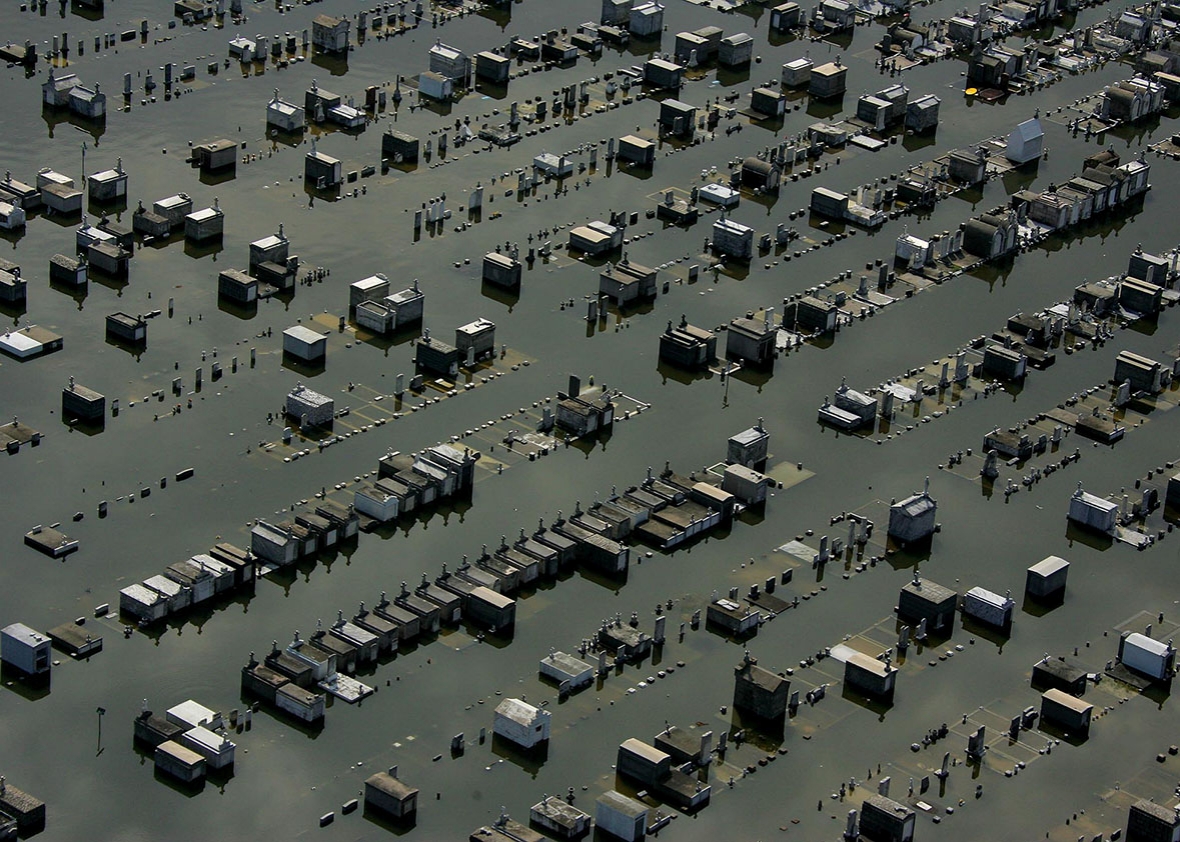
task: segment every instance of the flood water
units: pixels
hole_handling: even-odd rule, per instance
[[[22,622],[42,630],[85,616],[105,648],[86,662],[58,653],[48,688],[7,676],[0,692],[0,775],[49,805],[43,839],[461,839],[504,809],[525,823],[531,804],[573,789],[582,810],[615,783],[617,745],[633,736],[649,742],[666,724],[732,735],[725,759],[710,769],[711,805],[662,831],[675,840],[839,839],[849,806],[856,806],[888,774],[893,798],[914,805],[921,839],[1072,839],[1126,827],[1126,807],[1139,797],[1170,798],[1176,757],[1154,758],[1176,739],[1177,707],[1166,694],[1123,693],[1109,680],[1089,689],[1097,719],[1087,740],[1038,754],[1048,738],[1034,731],[994,746],[979,770],[962,766],[970,713],[992,739],[1040,696],[1028,684],[1032,665],[1045,654],[1072,655],[1091,673],[1117,655],[1118,628],[1156,622],[1158,638],[1180,615],[1179,539],[1171,535],[1141,553],[1123,542],[1107,546],[1066,527],[1069,497],[1079,480],[1101,497],[1123,489],[1179,455],[1175,384],[1141,426],[1112,448],[1071,436],[1062,453],[1081,448],[1081,460],[1006,499],[1022,470],[1002,465],[993,494],[971,470],[943,471],[948,453],[979,451],[988,430],[1006,429],[1112,378],[1115,357],[1124,349],[1170,363],[1180,332],[1175,309],[1031,373],[1022,387],[969,401],[933,421],[939,398],[926,398],[912,431],[885,437],[848,436],[818,425],[819,404],[846,380],[864,391],[1002,328],[1010,316],[1068,299],[1077,285],[1124,272],[1131,252],[1176,247],[1177,162],[1148,152],[1152,189],[1142,202],[883,309],[777,359],[773,372],[690,376],[657,361],[658,338],[670,320],[714,327],[892,255],[895,238],[948,231],[1024,190],[1072,177],[1099,142],[1069,135],[1060,114],[1042,120],[1048,155],[1034,166],[788,261],[773,252],[714,274],[701,250],[716,213],[685,229],[646,217],[665,189],[701,185],[701,176],[805,130],[811,123],[855,114],[856,97],[902,80],[914,97],[941,96],[940,126],[929,138],[900,136],[877,153],[855,148],[819,159],[825,170],[797,181],[785,179],[775,199],[745,195],[731,218],[767,233],[782,221],[821,242],[817,216],[787,217],[808,205],[812,188],[847,190],[991,136],[1133,74],[1130,63],[1113,62],[995,105],[965,97],[962,58],[912,68],[892,80],[875,69],[879,22],[823,43],[769,32],[769,9],[751,4],[735,13],[669,0],[661,39],[581,56],[575,66],[516,75],[505,89],[473,91],[447,107],[412,109],[410,95],[358,133],[310,128],[301,140],[267,137],[264,106],[277,89],[300,103],[312,81],[363,106],[364,90],[425,69],[436,38],[471,53],[598,18],[595,0],[524,0],[357,45],[346,57],[226,66],[227,42],[236,35],[299,33],[321,12],[355,17],[361,6],[337,0],[283,10],[270,3],[247,4],[245,23],[170,24],[167,5],[113,0],[101,15],[56,4],[0,10],[0,31],[15,43],[69,33],[71,55],[56,71],[101,84],[111,112],[101,127],[41,110],[50,61],[1,73],[0,170],[34,184],[43,166],[78,179],[121,162],[130,177],[127,206],[110,214],[130,227],[131,211],[177,191],[225,210],[225,237],[213,248],[182,239],[137,246],[126,281],[92,279],[82,294],[50,286],[47,262],[56,253],[72,254],[77,220],[31,215],[26,230],[0,242],[29,283],[27,312],[6,311],[4,323],[41,325],[64,337],[64,349],[24,362],[0,358],[0,419],[16,416],[45,437],[4,458],[0,623]],[[651,558],[642,544],[623,582],[579,571],[521,594],[510,639],[480,638],[469,628],[448,629],[359,676],[379,691],[355,707],[335,701],[321,731],[273,715],[264,704],[250,729],[233,735],[238,758],[231,778],[188,792],[154,773],[152,757],[132,745],[132,723],[145,701],[158,713],[190,697],[216,710],[245,709],[239,678],[249,656],[642,480],[648,466],[686,474],[726,459],[726,439],[762,419],[771,437],[771,476],[804,478],[722,533]],[[481,466],[470,502],[403,520],[283,576],[261,578],[253,592],[144,632],[94,607],[118,604],[118,591],[221,541],[247,547],[256,519],[374,470],[387,451],[416,452],[564,390],[572,372],[652,406],[591,443],[512,463],[501,474]],[[662,140],[651,173],[618,168],[599,146],[597,167],[517,194],[515,171],[544,151],[563,153],[631,133],[656,138],[656,97],[574,120],[549,116],[550,128],[505,150],[453,146],[455,121],[505,123],[511,102],[551,101],[560,88],[596,77],[592,97],[602,98],[602,75],[672,51],[676,32],[713,25],[754,36],[756,61],[747,70],[694,72],[677,97],[698,107],[779,79],[779,66],[804,54],[850,67],[847,93],[836,107],[799,94],[780,127],[738,115],[691,147]],[[338,328],[351,283],[380,271],[391,279],[391,292],[419,279],[427,327],[442,337],[480,316],[493,321],[515,369],[319,451],[266,419],[299,381],[349,407],[336,433],[393,416],[395,377],[413,375],[414,333],[386,341]],[[897,693],[890,707],[869,705],[846,691],[831,659],[800,669],[800,660],[857,635],[895,643],[897,591],[921,568],[921,575],[962,593],[975,585],[1016,598],[1016,618],[1009,638],[956,624],[950,636],[900,662]],[[572,260],[563,248],[525,268],[519,296],[480,283],[482,255],[506,243],[566,242],[564,226],[636,211],[628,257],[662,270],[652,305],[587,324],[583,296],[596,291],[599,262]],[[864,558],[883,553],[888,504],[930,484],[942,528],[922,555],[895,554],[856,573],[856,559],[816,570],[774,549],[797,537],[815,547],[820,536],[847,534],[835,515],[864,512],[878,527]],[[668,643],[656,654],[563,701],[536,672],[550,648],[573,652],[606,618],[636,614],[650,634],[656,605],[668,601]],[[283,229],[303,265],[329,271],[251,313],[218,305],[217,272],[246,266],[251,242]],[[734,734],[733,673],[745,650],[774,672],[794,668],[792,689],[830,683],[826,698],[787,720],[781,733]],[[780,594],[800,601],[744,643],[702,628],[676,633],[713,594],[795,568]],[[417,823],[412,829],[339,813],[347,800],[361,796],[365,777],[396,764],[400,779],[420,789]],[[503,698],[520,697],[552,711],[552,740],[543,758],[523,758],[491,740],[492,711]],[[1022,606],[1025,568],[1057,554],[1071,563],[1065,604],[1047,612]],[[75,429],[62,421],[59,392],[71,378],[120,402],[100,431]],[[381,133],[392,128],[433,140],[448,130],[453,147],[408,169],[381,167]],[[345,184],[338,199],[304,188],[301,162],[313,139],[346,170],[377,173]],[[283,363],[281,332],[295,323],[329,332],[327,366],[310,372]],[[241,145],[231,178],[206,178],[186,163],[190,144],[225,137]],[[1175,110],[1102,140],[1128,160],[1176,130]],[[141,351],[107,342],[103,316],[163,312],[148,321],[148,342]],[[26,531],[58,522],[81,549],[55,561],[22,544]],[[958,762],[943,787],[907,799],[907,782],[937,770],[944,750]],[[415,237],[412,214],[445,193],[450,220]],[[1089,7],[1040,37],[1104,19],[1117,4]],[[946,0],[913,10],[917,21],[945,18],[959,10]],[[914,753],[909,747],[942,722],[953,726],[948,739]],[[486,430],[462,442],[499,459],[500,439]],[[466,195],[485,186],[483,213],[467,230]],[[162,68],[196,66],[165,98]],[[134,30],[135,38],[94,50],[96,36]],[[857,804],[830,797],[852,776]],[[451,756],[451,737],[463,733],[466,749]],[[151,72],[158,86],[151,102],[142,75]]]

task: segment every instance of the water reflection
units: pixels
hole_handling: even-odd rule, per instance
[[[106,118],[97,120],[86,118],[66,109],[55,109],[45,105],[42,110],[42,117],[48,129],[48,138],[53,139],[58,129],[68,126],[92,138],[95,148],[99,146],[100,140],[106,132]]]

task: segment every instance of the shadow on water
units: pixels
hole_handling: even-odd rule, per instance
[[[43,676],[29,676],[18,670],[6,665],[0,665],[0,681],[5,689],[29,701],[36,701],[49,695],[51,691],[51,678],[49,673]]]
[[[717,623],[707,619],[705,625],[706,631],[723,640],[729,643],[741,644],[746,642],[757,636],[759,629],[759,625],[755,624],[748,630],[742,634],[733,633]]]
[[[252,319],[257,315],[258,309],[258,305],[257,300],[247,303],[243,303],[235,302],[222,296],[218,296],[218,310],[241,320],[248,320]]]
[[[14,251],[17,245],[24,237],[26,233],[26,225],[16,229],[0,229],[0,239],[11,244]]]
[[[305,580],[310,582],[310,574],[317,566],[322,567],[325,573],[330,575],[333,566],[339,558],[340,554],[337,547],[323,549],[308,559],[308,563]]]
[[[490,99],[499,101],[507,99],[508,91],[507,85],[494,83],[482,79],[477,81],[475,88],[475,93],[486,97]]]
[[[529,750],[523,749],[497,734],[492,734],[491,753],[512,763],[528,773],[534,779],[549,758],[549,740],[545,741]]]
[[[139,342],[131,342],[115,337],[108,335],[105,340],[106,344],[120,350],[124,351],[134,358],[137,362],[141,361],[142,356],[147,348],[147,344],[146,340]]]
[[[1114,421],[1123,422],[1127,421],[1127,412],[1133,412],[1143,416],[1149,416],[1153,414],[1157,411],[1157,407],[1152,399],[1148,399],[1141,396],[1135,396],[1123,407],[1116,410],[1113,414]]]
[[[707,370],[691,371],[660,361],[657,366],[657,372],[661,375],[664,386],[670,381],[686,385],[690,385],[699,381],[713,379],[713,373]]]
[[[626,45],[604,44],[603,57],[610,53],[616,54],[621,57],[649,58],[658,53],[661,45],[660,33],[653,37],[645,37],[633,34]]]
[[[939,650],[944,647],[951,639],[951,629],[936,631],[928,631],[926,639],[922,642],[913,638],[910,644],[911,650],[899,657],[899,663],[904,661],[906,657],[922,658],[937,655]],[[910,625],[911,639],[919,624],[915,621],[896,619],[894,632],[899,636],[904,625]]]
[[[268,134],[271,144],[272,151],[278,151],[280,146],[285,146],[291,148],[297,147],[303,143],[305,133],[302,129],[297,131],[291,132],[283,131],[276,128],[271,128]]]
[[[782,131],[785,125],[785,116],[781,116],[771,117],[751,111],[742,112],[749,118],[749,125],[769,131],[777,136]]]
[[[965,632],[974,637],[990,642],[997,647],[998,653],[1002,654],[1004,646],[1011,637],[1011,626],[1003,628],[982,623],[964,615],[962,619],[962,627]]]
[[[608,575],[598,571],[590,569],[582,565],[576,571],[580,578],[600,586],[617,594],[626,585],[628,577],[627,569],[616,575]]]
[[[214,257],[214,262],[216,262],[216,256],[224,249],[222,237],[217,235],[217,237],[198,243],[186,238],[184,244],[184,251],[185,255],[191,258],[200,259],[210,256]]]
[[[733,707],[731,714],[731,723],[727,737],[736,747],[746,743],[765,753],[775,752],[784,743],[786,716],[767,718]],[[742,740],[738,740],[738,734],[742,735]]]
[[[104,16],[104,8],[95,8],[84,5],[76,0],[72,0],[70,4],[70,14],[91,22],[97,22],[103,20]]]
[[[384,158],[382,160],[382,175],[386,175],[388,171],[392,170],[406,174],[410,174],[418,170],[419,166],[417,160],[410,161],[397,162]]]
[[[483,3],[475,14],[489,21],[503,30],[512,21],[512,5],[510,1],[506,3],[499,4]],[[515,0],[519,3],[522,0]]]
[[[461,627],[462,631],[478,643],[488,645],[495,649],[504,649],[513,642],[515,635],[515,626],[512,625],[494,632],[482,627],[473,624],[469,621],[464,620]]]
[[[82,214],[80,210],[73,213],[59,213],[46,210],[41,214],[41,218],[59,226],[65,228],[75,228],[81,222]]]
[[[1110,548],[1114,542],[1114,537],[1076,525],[1072,520],[1067,520],[1065,535],[1070,547],[1076,542],[1096,550],[1104,551]]]
[[[206,779],[202,778],[190,783],[183,782],[172,775],[162,771],[158,768],[154,768],[154,777],[157,782],[164,785],[175,792],[187,798],[191,798],[203,792],[206,787]]]
[[[744,367],[730,376],[734,379],[749,386],[755,387],[760,394],[764,386],[770,381],[773,376],[773,366],[760,368]]]
[[[1158,706],[1161,709],[1170,696],[1171,685],[1169,680],[1169,683],[1157,682],[1153,682],[1141,692],[1141,695]]]
[[[1076,734],[1061,726],[1056,723],[1043,720],[1038,721],[1038,732],[1053,738],[1058,739],[1073,746],[1079,746],[1085,743],[1088,738],[1087,734]]]
[[[408,535],[415,527],[420,526],[423,530],[428,529],[431,522],[437,518],[442,520],[441,526],[446,527],[451,523],[451,518],[457,516],[459,523],[463,523],[467,512],[473,507],[470,499],[453,499],[448,503],[441,503],[433,507],[412,514],[405,518],[399,518],[398,525],[404,535]]]
[[[404,836],[414,829],[416,825],[416,811],[403,818],[396,819],[383,812],[373,810],[366,806],[363,813],[363,817],[366,821],[395,836]]]
[[[42,116],[48,128],[48,136],[52,139],[58,127],[67,124],[71,127],[91,136],[94,140],[95,147],[99,146],[99,141],[106,130],[105,120],[94,121],[82,117],[64,109],[60,110],[45,107],[42,111]]]
[[[344,75],[348,72],[348,68],[347,54],[340,55],[321,52],[317,51],[311,56],[311,63],[316,67],[328,70],[331,76],[335,77]]]
[[[1024,387],[1023,381],[1003,381],[999,390],[1010,396],[1014,402],[1022,392]]]
[[[92,216],[99,217],[100,221],[98,224],[103,224],[108,220],[104,218],[113,215],[117,221],[121,221],[121,216],[128,208],[127,198],[123,196],[112,200],[102,201],[91,198],[88,202],[87,212]]]
[[[584,253],[576,249],[570,249],[566,252],[570,257],[578,262],[595,268],[599,268],[618,261],[622,255],[622,249],[619,247],[597,255],[592,255]]]
[[[640,315],[646,315],[654,312],[654,300],[638,300],[624,305],[608,303],[604,310],[600,311],[603,315],[609,314],[617,317],[617,322],[620,323],[627,318]]]
[[[443,503],[413,513],[402,513],[397,519],[380,524],[366,530],[366,534],[373,534],[384,540],[395,537],[400,531],[405,537],[417,526],[421,526],[425,531],[436,515],[441,517],[443,526],[449,525],[451,517],[457,515],[460,523],[464,522],[465,516],[472,506],[471,500],[452,498],[449,504]],[[350,561],[358,545],[355,537],[346,544],[342,544],[337,546]]]
[[[284,350],[282,361],[282,367],[292,371],[301,376],[308,377],[314,377],[323,373],[326,369],[326,363],[322,360],[315,363],[310,363],[297,358]]]
[[[340,185],[320,188],[310,181],[305,180],[303,186],[305,194],[308,196],[309,205],[313,204],[315,200],[331,202],[337,202],[340,198],[342,186]]]
[[[451,100],[440,101],[429,99],[424,99],[419,95],[416,105],[412,105],[410,109],[424,110],[439,116],[447,117],[453,112],[453,104]]]
[[[1153,114],[1133,123],[1124,123],[1107,130],[1105,134],[1107,138],[1117,138],[1125,143],[1126,148],[1136,147],[1142,145],[1150,139],[1161,126],[1160,114]]]
[[[63,413],[61,417],[62,424],[68,427],[70,432],[78,432],[88,436],[93,436],[102,433],[105,429],[105,415],[101,418],[91,421],[86,421],[76,417]]]
[[[164,637],[173,631],[177,637],[182,636],[188,626],[194,627],[198,635],[202,634],[204,625],[216,615],[234,605],[240,606],[243,613],[248,613],[250,600],[254,597],[254,585],[252,583],[232,592],[225,592],[195,607],[189,607],[169,616],[162,622],[146,626],[137,626],[136,617],[121,614],[120,620],[129,627],[135,626],[138,633],[153,641],[154,645],[159,646]]]
[[[984,194],[982,187],[978,186],[972,186],[970,187],[964,187],[954,194],[954,198],[961,200],[971,205],[972,209],[975,209],[979,203],[983,200]]]
[[[357,340],[385,352],[386,357],[391,348],[406,344],[422,335],[421,322],[407,325],[390,334],[380,334],[370,333],[363,328],[358,327],[355,336]]]
[[[737,15],[748,18],[755,27],[766,12],[761,4],[752,4],[748,3],[740,6],[732,11]]]
[[[894,570],[913,569],[926,562],[931,558],[931,547],[928,541],[924,547],[913,544],[905,547],[896,546],[893,539],[889,538],[889,543],[885,553],[887,562]]]
[[[357,535],[350,538],[341,540],[335,547],[336,554],[343,558],[345,566],[350,566],[353,557],[359,545]]]
[[[12,318],[15,327],[18,323],[20,317],[25,315],[27,311],[27,302],[23,300],[19,302],[4,302],[0,303],[0,314]]]
[[[749,203],[759,205],[766,209],[768,217],[778,201],[778,193],[755,192],[748,188],[742,190],[743,200]],[[765,257],[765,252],[760,255]]]
[[[809,116],[825,120],[830,119],[841,113],[844,109],[843,96],[839,96],[831,99],[821,99],[813,97],[809,98],[805,113]]]
[[[278,587],[282,589],[284,598],[289,597],[291,589],[299,577],[298,573],[302,572],[299,568],[300,564],[289,564],[269,571],[260,576]]]
[[[1001,179],[1005,192],[1010,196],[1031,186],[1037,177],[1039,159],[1032,162],[1014,168],[1002,174]]]
[[[807,221],[808,226],[816,231],[821,235],[835,236],[847,232],[849,228],[844,222],[832,219],[823,215],[810,211]]]
[[[793,31],[782,32],[772,29],[768,32],[768,42],[770,46],[775,47],[783,46],[794,42],[799,39],[798,35]]]
[[[876,715],[879,721],[884,721],[887,713],[895,706],[892,696],[886,698],[881,698],[864,695],[846,684],[842,684],[842,698]]]
[[[750,78],[751,65],[747,64],[742,67],[727,68],[719,66],[716,73],[716,79],[724,87],[728,87],[748,82]]]
[[[121,298],[122,292],[129,284],[129,280],[126,274],[120,275],[113,275],[106,272],[92,265],[88,269],[89,280],[99,285],[117,292]]]
[[[582,453],[585,458],[589,458],[590,454],[596,450],[605,451],[613,436],[613,424],[611,427],[599,429],[596,433],[573,440],[567,445]]]
[[[994,291],[998,281],[1000,288],[1004,287],[1015,266],[1015,254],[1004,258],[979,265],[966,274],[986,282],[989,286],[989,291]]]
[[[154,237],[137,234],[141,248],[147,247],[156,250],[161,250],[169,246],[180,242],[185,239],[183,229],[179,229],[163,237]]]
[[[756,526],[762,523],[765,519],[765,515],[766,507],[764,502],[760,504],[754,504],[745,508],[741,514],[735,519],[746,526]],[[730,528],[724,525],[720,525],[715,530],[710,533],[710,536],[719,539],[727,537],[730,532]]]
[[[200,170],[198,176],[200,183],[207,186],[216,186],[236,179],[236,166],[230,165],[215,171]]]
[[[508,288],[484,281],[481,284],[481,295],[485,298],[503,305],[510,313],[521,298],[520,287]]]
[[[1034,617],[1043,617],[1064,604],[1065,598],[1065,588],[1050,597],[1043,599],[1031,596],[1026,594],[1021,607],[1022,612]]]
[[[1145,336],[1153,336],[1157,331],[1159,327],[1158,316],[1154,315],[1137,319],[1133,321],[1128,325],[1128,329],[1133,332]]]
[[[224,794],[226,785],[235,778],[235,768],[232,764],[227,767],[219,769],[209,768],[207,772],[207,781],[221,793]]]
[[[912,153],[936,145],[936,133],[932,131],[919,134],[912,134],[907,132],[902,138],[901,142],[904,149]]]
[[[618,172],[641,181],[646,181],[652,178],[653,174],[652,167],[626,162],[619,162],[617,169]]]
[[[82,310],[84,301],[87,297],[89,288],[88,282],[80,285],[75,285],[64,283],[51,279],[49,283],[50,289],[63,294],[73,299],[77,304],[78,310]]]

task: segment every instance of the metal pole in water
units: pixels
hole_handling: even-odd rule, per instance
[[[105,708],[100,706],[95,709],[98,716],[98,739],[96,756],[101,754],[103,750],[102,747],[102,718],[105,713]]]

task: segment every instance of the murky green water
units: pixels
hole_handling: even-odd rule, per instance
[[[336,2],[279,11],[260,3],[242,26],[168,28],[165,6],[117,0],[97,22],[72,13],[3,11],[5,37],[43,41],[64,30],[87,46],[68,68],[121,102],[122,73],[155,72],[158,102],[144,104],[140,77],[128,113],[111,113],[101,134],[41,114],[38,93],[47,69],[5,71],[2,168],[28,184],[45,165],[78,178],[84,141],[89,173],[122,162],[130,174],[129,208],[184,190],[199,209],[218,199],[228,221],[221,245],[197,252],[180,241],[137,249],[125,286],[93,281],[82,298],[49,287],[48,257],[71,251],[76,223],[38,217],[0,249],[30,279],[28,312],[10,322],[40,324],[65,336],[64,350],[29,362],[0,359],[0,411],[45,432],[43,444],[6,457],[0,620],[45,629],[84,614],[106,648],[86,664],[62,656],[48,693],[0,692],[0,773],[50,806],[45,839],[384,838],[387,829],[354,813],[320,831],[317,819],[359,793],[368,774],[391,765],[422,793],[415,837],[458,840],[505,808],[521,821],[541,796],[575,788],[581,808],[613,785],[616,745],[632,735],[648,740],[667,723],[732,729],[732,671],[743,649],[703,629],[678,640],[674,630],[715,591],[763,580],[788,566],[773,548],[845,511],[874,511],[883,536],[884,505],[931,481],[943,526],[921,571],[944,585],[1021,593],[1025,567],[1052,553],[1072,562],[1066,605],[1043,616],[1022,612],[1002,645],[959,628],[944,648],[966,647],[945,662],[910,653],[891,709],[875,712],[835,692],[788,723],[783,735],[731,750],[713,782],[712,806],[664,831],[677,839],[838,838],[848,806],[828,799],[841,782],[882,765],[895,798],[906,794],[906,779],[966,748],[961,734],[915,755],[907,747],[931,728],[983,707],[1006,718],[1038,702],[1027,676],[1041,654],[1072,651],[1093,671],[1116,654],[1116,626],[1139,612],[1176,612],[1175,537],[1141,554],[1119,544],[1103,552],[1066,534],[1064,511],[1076,481],[1107,495],[1175,456],[1180,413],[1158,412],[1114,449],[1084,447],[1081,463],[1005,501],[937,468],[949,451],[979,447],[987,430],[1016,423],[1110,377],[1119,349],[1159,358],[1178,341],[1175,312],[1031,375],[1016,399],[1002,392],[881,446],[817,427],[814,410],[841,380],[865,389],[1001,327],[1006,317],[1066,298],[1078,283],[1119,273],[1138,242],[1151,252],[1175,246],[1176,162],[1151,157],[1153,189],[1139,209],[1020,256],[1011,266],[959,277],[843,330],[829,349],[807,346],[778,361],[772,377],[676,378],[657,367],[657,336],[670,318],[713,327],[891,253],[897,235],[949,230],[1025,185],[1038,189],[1071,176],[1097,147],[1044,120],[1049,155],[1032,174],[990,181],[981,194],[946,200],[925,217],[905,217],[791,261],[673,286],[647,310],[588,331],[581,296],[596,289],[596,271],[559,253],[527,270],[518,300],[482,291],[479,258],[498,244],[620,210],[641,211],[630,258],[653,266],[688,257],[661,274],[674,282],[698,256],[713,215],[684,231],[644,217],[664,187],[689,188],[703,170],[745,156],[834,113],[802,100],[777,133],[755,125],[658,159],[649,179],[616,170],[601,157],[587,184],[558,198],[551,184],[522,201],[498,180],[544,150],[559,152],[654,126],[658,104],[647,99],[533,135],[508,151],[449,150],[445,165],[358,179],[359,197],[310,203],[301,181],[304,151],[264,138],[264,106],[274,87],[294,101],[312,82],[362,102],[365,87],[421,71],[435,37],[472,52],[596,17],[598,3],[532,0],[381,41],[370,37],[342,63],[319,60],[206,73],[235,34],[300,32],[318,12],[357,13],[359,6]],[[145,697],[157,712],[190,697],[223,711],[242,706],[238,671],[249,655],[427,573],[630,483],[667,461],[682,474],[725,458],[725,440],[764,416],[774,463],[802,462],[815,476],[772,497],[764,515],[675,554],[636,560],[621,587],[577,574],[520,598],[515,636],[504,646],[452,630],[361,677],[380,691],[357,707],[333,704],[322,732],[307,734],[264,712],[239,736],[235,776],[194,795],[165,784],[132,745],[131,724]],[[608,442],[481,474],[470,506],[405,523],[388,538],[362,534],[357,547],[300,567],[293,580],[260,582],[254,594],[148,635],[91,615],[122,588],[224,539],[246,547],[249,523],[371,469],[388,448],[411,452],[554,394],[573,371],[654,405],[616,428]],[[427,296],[425,325],[441,334],[483,315],[497,323],[497,339],[532,364],[291,464],[258,449],[280,432],[265,419],[298,380],[357,407],[365,389],[391,394],[396,374],[412,372],[412,345],[330,337],[327,368],[313,377],[282,367],[280,331],[316,313],[327,328],[347,309],[347,284],[377,271],[404,285],[418,277]],[[1138,794],[1159,795],[1141,774],[1174,737],[1175,705],[1136,697],[1096,723],[1089,741],[1039,757],[1034,733],[1027,770],[1008,780],[999,759],[975,778],[964,768],[923,796],[943,818],[919,815],[919,837],[1034,838],[1086,807],[1097,834],[1124,824],[1117,798],[1099,810],[1096,798],[1138,776]],[[942,61],[903,74],[912,95],[941,95],[941,124],[932,143],[908,138],[877,153],[848,153],[817,176],[785,184],[776,202],[745,200],[732,216],[764,233],[806,204],[816,185],[844,190],[991,135],[1131,74],[1116,63],[995,106],[963,98],[960,61]],[[788,594],[818,594],[762,628],[747,648],[776,671],[881,623],[891,644],[893,604],[914,560],[899,556],[844,581],[838,569],[798,569]],[[857,28],[848,47],[768,38],[768,10],[729,15],[671,0],[660,51],[671,52],[675,33],[709,24],[753,34],[760,64],[690,83],[679,97],[697,105],[775,79],[783,61],[841,55],[851,74],[841,113],[851,116],[857,96],[887,84],[872,66],[881,26]],[[637,611],[648,629],[656,602],[676,599],[663,654],[561,704],[535,671],[550,646],[570,651],[606,617]],[[325,282],[299,287],[292,303],[264,302],[250,319],[217,306],[216,272],[247,265],[248,245],[282,224],[304,264],[331,269]],[[395,126],[423,137],[470,115],[473,124],[505,122],[508,106],[644,59],[649,48],[633,43],[628,50],[513,79],[506,93],[467,95],[444,115],[400,107]],[[502,695],[551,701],[554,737],[543,764],[505,757],[475,739]],[[123,404],[98,435],[71,430],[61,422],[58,392],[71,376]],[[189,141],[239,140],[257,161],[238,165],[233,180],[206,185],[185,162]],[[392,108],[362,133],[320,135],[318,147],[354,170],[379,163],[380,134],[395,119]],[[103,315],[154,311],[146,351],[136,356],[103,340]],[[21,545],[32,525],[61,521],[82,551],[56,562]],[[444,230],[414,240],[411,212],[444,191],[455,214]],[[206,380],[179,416],[148,395],[201,366]],[[1167,117],[1106,141],[1129,156],[1175,129]],[[165,102],[161,65],[196,64],[197,79]],[[458,233],[465,193],[480,180],[487,188],[482,221]],[[131,29],[147,14],[151,35],[94,52],[94,35]],[[794,679],[802,690],[826,681],[824,661]],[[160,490],[157,481],[191,465],[196,477]],[[941,2],[914,12],[919,20],[950,14],[957,7]],[[638,682],[682,660],[684,667],[631,694]],[[764,768],[755,764],[779,740],[788,752]],[[465,733],[467,753],[452,760],[450,737]],[[1109,6],[1082,11],[1075,26],[1103,18]],[[752,763],[758,772],[727,788],[728,776]],[[214,348],[227,373],[210,380]],[[115,502],[151,484],[150,498]],[[107,709],[99,744],[96,706]]]

